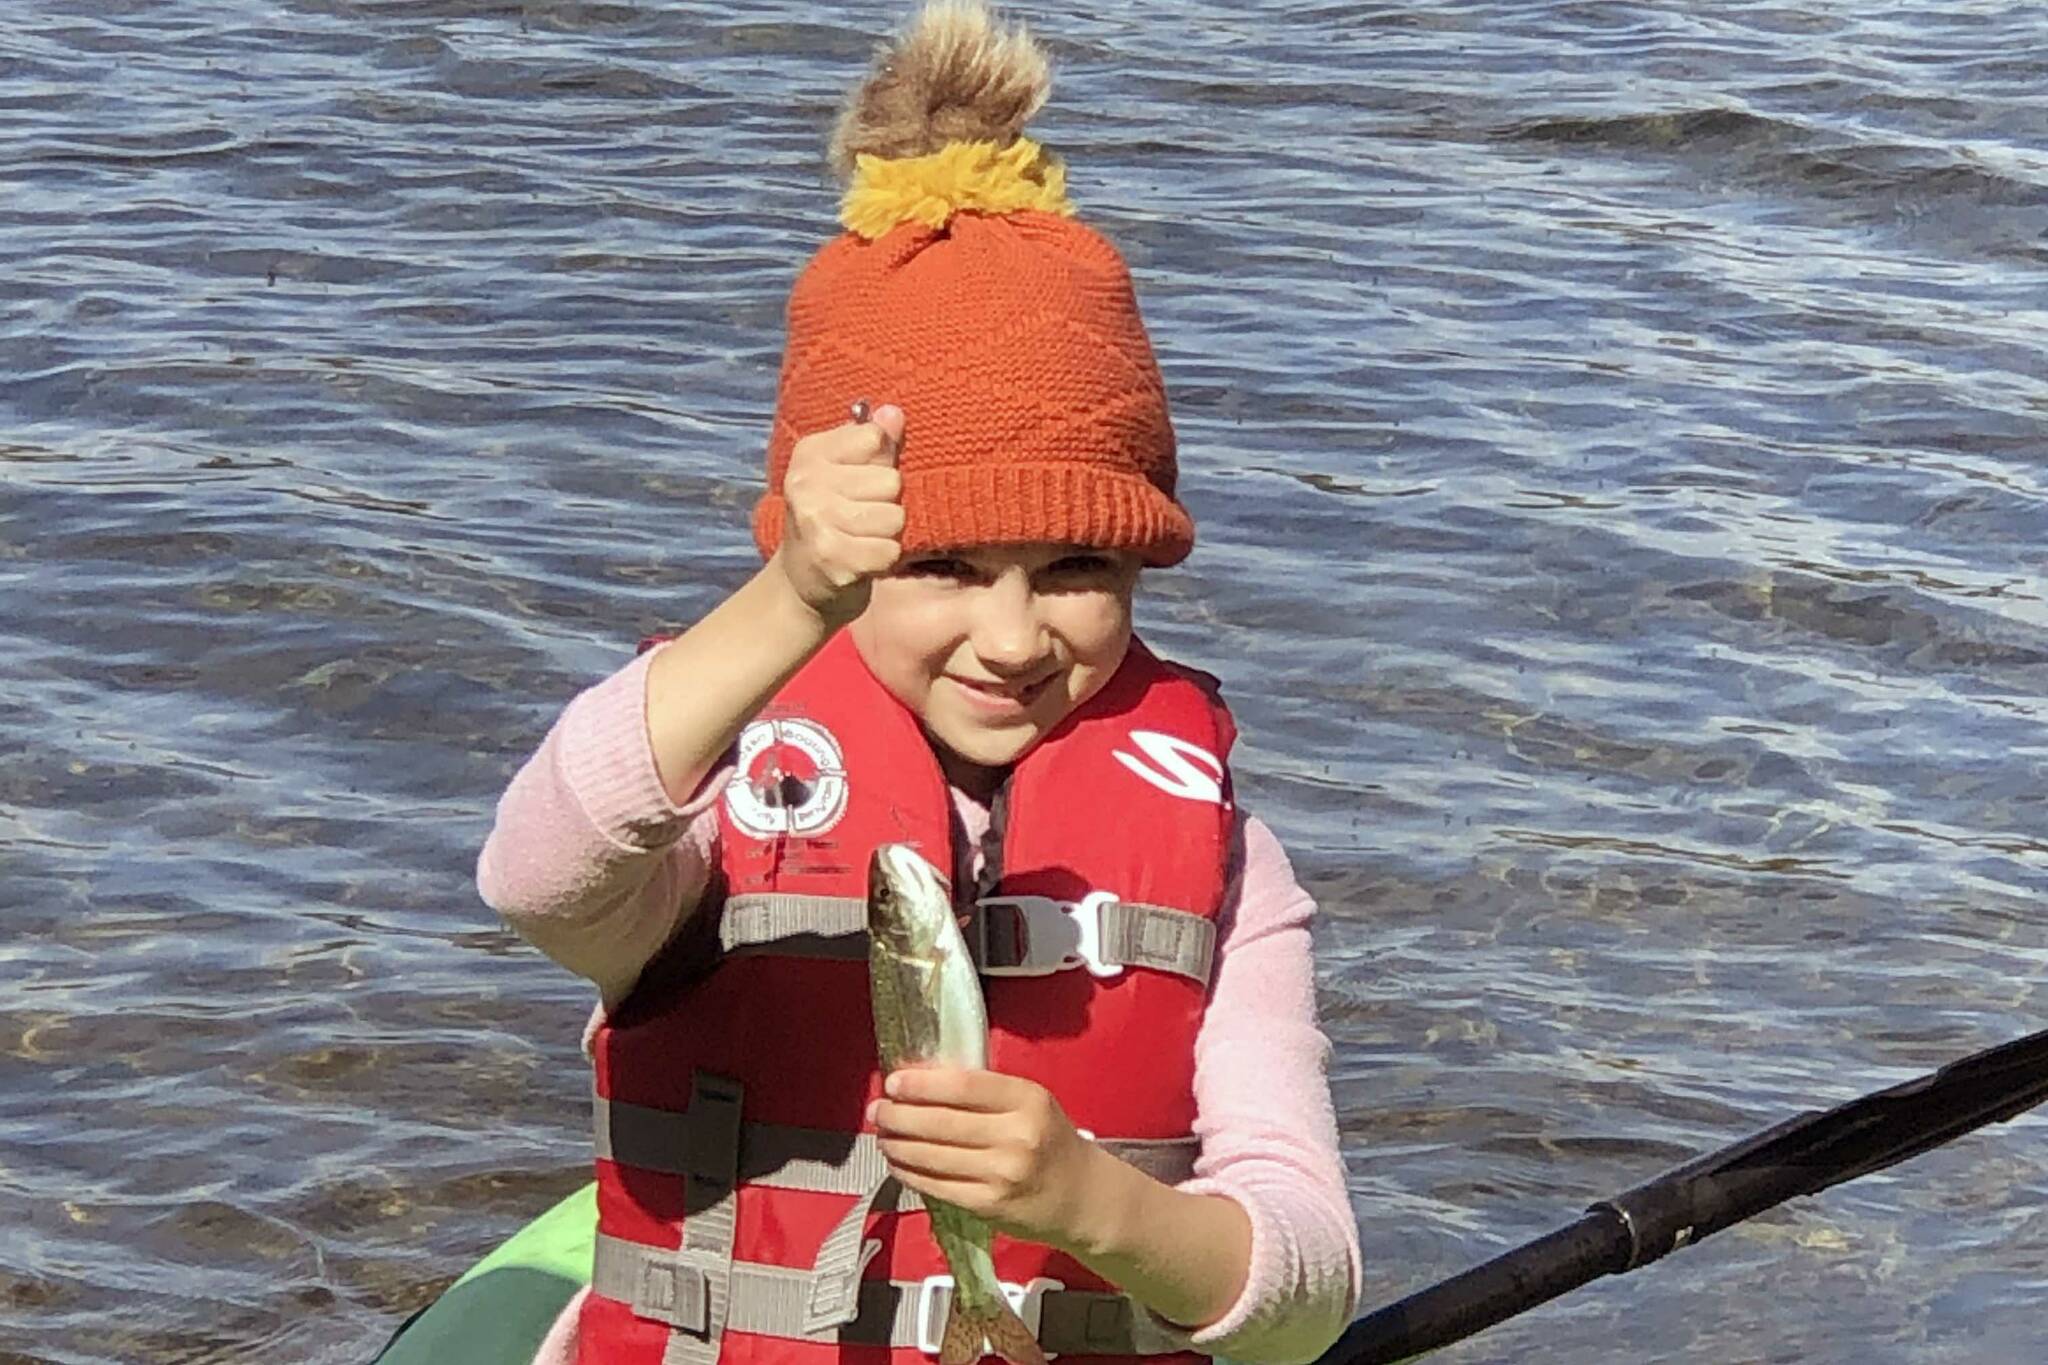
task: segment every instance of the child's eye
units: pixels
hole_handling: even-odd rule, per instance
[[[899,566],[897,572],[905,576],[942,578],[960,580],[972,577],[974,569],[963,560],[954,557],[938,556],[919,557]]]

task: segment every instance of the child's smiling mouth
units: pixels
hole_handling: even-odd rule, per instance
[[[984,681],[950,673],[943,675],[947,681],[952,682],[975,711],[996,716],[1013,716],[1023,714],[1043,695],[1058,675],[1053,671],[1034,681],[1025,684]]]

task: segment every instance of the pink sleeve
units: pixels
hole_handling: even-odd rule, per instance
[[[529,1365],[574,1365],[579,1346],[580,1313],[590,1291],[587,1285],[577,1291],[559,1313],[532,1359]]]
[[[1330,1047],[1317,1022],[1310,925],[1315,903],[1298,884],[1278,839],[1261,821],[1242,817],[1243,857],[1234,900],[1226,901],[1211,999],[1197,1039],[1195,1082],[1201,1155],[1184,1191],[1227,1196],[1245,1208],[1252,1226],[1252,1254],[1247,1283],[1238,1301],[1220,1320],[1186,1338],[1205,1352],[1244,1360],[1276,1363],[1314,1360],[1337,1338],[1357,1309],[1362,1277],[1357,1227],[1349,1204],[1326,1068]]]
[[[659,780],[648,740],[644,709],[648,653],[572,699],[537,751],[515,775],[498,804],[495,823],[480,853],[476,878],[480,894],[513,929],[554,960],[596,983],[606,1004],[623,999],[648,963],[668,943],[702,894],[714,856],[716,833],[715,800],[731,770],[721,766],[683,807],[672,803]]]

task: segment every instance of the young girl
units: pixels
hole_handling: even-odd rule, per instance
[[[856,93],[833,138],[847,232],[823,248],[797,281],[755,535],[766,566],[709,615],[576,698],[505,794],[478,869],[483,897],[539,949],[594,981],[599,1223],[594,1281],[556,1323],[541,1359],[611,1365],[923,1360],[937,1354],[950,1288],[918,1196],[938,1196],[990,1222],[1005,1291],[1044,1351],[1082,1357],[1310,1361],[1336,1338],[1356,1305],[1360,1274],[1314,1012],[1308,901],[1271,832],[1234,805],[1227,761],[1234,728],[1210,678],[1160,661],[1132,636],[1132,594],[1141,567],[1174,565],[1192,549],[1165,395],[1123,261],[1066,202],[1063,169],[1020,131],[1050,85],[1041,51],[970,2],[929,6]],[[911,841],[950,874],[988,998],[991,1069],[878,1072],[868,1011],[861,898],[871,849]]]

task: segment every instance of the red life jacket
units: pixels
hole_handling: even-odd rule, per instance
[[[869,854],[879,842],[910,842],[950,875],[953,820],[949,787],[914,716],[878,683],[843,632],[792,680],[741,736],[740,768],[720,808],[721,874],[696,930],[721,936],[715,969],[631,997],[594,1035],[598,1123],[599,1268],[580,1320],[579,1365],[810,1365],[844,1361],[911,1365],[930,1358],[905,1339],[934,1340],[945,1306],[928,1291],[947,1269],[920,1206],[890,1183],[870,1213],[854,1212],[881,1177],[863,1113],[880,1088],[869,998],[862,905]],[[998,811],[1002,839],[985,972],[1034,955],[1039,934],[1074,947],[1063,907],[1118,902],[1098,923],[1121,947],[1084,948],[1094,956],[1199,966],[1199,971],[1132,965],[1106,975],[1090,967],[984,976],[991,1069],[1036,1080],[1055,1095],[1076,1126],[1124,1155],[1181,1152],[1182,1177],[1192,1149],[1194,1053],[1235,816],[1226,760],[1235,729],[1209,678],[1162,662],[1137,642],[1107,685],[1015,764]],[[1144,1314],[1068,1255],[997,1235],[992,1256],[1006,1286],[1062,1289],[1024,1295],[1025,1318],[1048,1348],[1081,1359],[1199,1359],[1147,1341]],[[823,1250],[836,1232],[844,1254],[828,1274]]]

